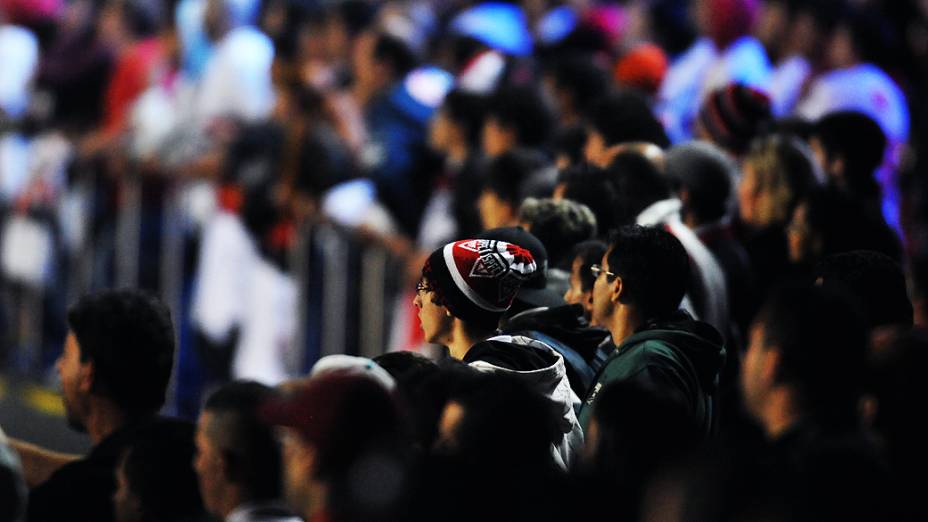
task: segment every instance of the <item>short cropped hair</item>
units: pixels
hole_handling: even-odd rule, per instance
[[[529,225],[528,231],[539,239],[550,256],[549,265],[558,268],[568,268],[572,260],[567,258],[570,250],[579,242],[591,239],[596,236],[597,230],[596,218],[593,213],[586,205],[567,199],[560,200],[528,198],[522,203],[519,211],[520,221]]]
[[[645,227],[637,225],[622,226],[611,235],[608,254],[609,271],[622,278],[623,286],[621,301],[636,307],[641,317],[646,321],[667,316],[677,310],[686,292],[690,274],[689,258],[684,248],[678,239],[669,232],[659,227]]]
[[[230,382],[216,390],[205,402],[204,411],[213,415],[213,421],[206,429],[206,435],[220,450],[230,469],[233,481],[241,485],[253,500],[272,500],[278,498],[282,492],[281,471],[281,453],[273,428],[260,420],[258,416],[258,408],[277,393],[272,388],[253,381]]]

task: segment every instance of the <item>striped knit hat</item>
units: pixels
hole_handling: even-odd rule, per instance
[[[495,327],[503,313],[509,309],[521,284],[535,272],[536,264],[530,252],[522,247],[502,241],[483,239],[470,239],[449,243],[433,252],[428,259],[423,269],[423,275],[434,289],[441,302],[455,317],[488,327]]]
[[[732,83],[711,93],[704,102],[699,115],[700,123],[716,144],[737,155],[745,153],[753,138],[761,134],[772,119],[770,99],[765,93],[740,83]]]

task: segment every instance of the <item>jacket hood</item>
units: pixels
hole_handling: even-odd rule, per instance
[[[714,390],[718,385],[718,379],[726,358],[723,336],[712,325],[694,319],[684,311],[680,311],[665,319],[652,321],[646,324],[633,335],[624,341],[619,348],[620,352],[632,346],[651,340],[658,340],[669,344],[687,356],[695,368],[702,386],[707,390]]]
[[[571,431],[572,419],[576,419],[573,407],[581,401],[571,390],[567,378],[566,366],[562,356],[546,343],[523,336],[500,335],[475,344],[464,357],[464,362],[479,370],[503,373],[516,377],[556,402],[563,413],[561,424],[562,429],[565,433]]]

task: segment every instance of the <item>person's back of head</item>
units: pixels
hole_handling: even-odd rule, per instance
[[[670,184],[667,178],[651,160],[638,152],[628,151],[617,155],[607,169],[606,174],[612,185],[616,196],[615,204],[617,216],[617,225],[625,225],[635,223],[636,219],[640,213],[653,204],[671,197]]]
[[[439,110],[461,133],[470,150],[477,150],[480,145],[480,139],[487,102],[485,97],[458,89],[454,89],[446,95]]]
[[[404,399],[408,407],[416,440],[422,449],[430,448],[435,438],[438,420],[443,399],[432,393],[435,380],[443,372],[439,365],[421,354],[410,351],[397,351],[376,356],[373,360],[393,376],[397,384],[397,390]]]
[[[581,164],[561,172],[558,184],[563,186],[561,197],[583,204],[591,210],[596,219],[598,235],[604,237],[617,226],[616,213],[616,198],[615,191],[607,175],[603,170],[588,164]]]
[[[857,296],[866,313],[868,325],[872,328],[880,326],[894,326],[911,327],[913,323],[913,306],[908,294],[906,278],[901,264],[884,254],[871,251],[853,251],[831,255],[825,258],[816,266],[815,276],[824,286],[839,285]]]
[[[90,393],[110,399],[130,420],[155,414],[163,406],[174,359],[175,337],[170,310],[156,297],[138,290],[108,290],[85,296],[69,309],[67,316],[68,325],[79,346],[81,361],[93,363],[93,387]]]
[[[737,164],[717,147],[705,142],[692,142],[672,147],[665,156],[665,167],[668,178],[676,185],[676,190],[683,203],[683,212],[688,222],[699,224],[710,224],[720,221],[728,214],[731,207],[732,186],[737,175]]]
[[[807,420],[828,428],[849,428],[856,425],[858,402],[862,389],[866,362],[868,335],[865,319],[855,297],[837,286],[825,287],[794,283],[780,287],[771,294],[754,322],[762,329],[762,344],[766,350],[774,349],[779,353],[775,379],[777,384],[792,390],[799,420]]]
[[[168,521],[177,522],[202,520],[205,511],[193,465],[196,448],[194,442],[194,426],[186,421],[162,419],[146,427],[126,451],[117,470],[120,486],[113,500],[118,522],[129,522]]]
[[[490,100],[486,112],[486,122],[484,128],[484,141],[486,149],[487,127],[491,122],[497,129],[510,134],[513,139],[512,146],[519,148],[538,148],[547,142],[553,126],[553,118],[547,103],[536,88],[529,86],[502,87]],[[487,154],[493,156],[497,154],[496,147],[488,147],[494,150],[485,150]]]
[[[555,90],[555,95],[559,98],[567,98],[561,104],[561,109],[568,109],[581,116],[587,113],[590,104],[601,97],[606,91],[608,87],[608,78],[605,71],[594,62],[590,57],[579,54],[568,54],[555,61],[549,73]],[[565,102],[570,107],[563,107]]]
[[[281,452],[273,429],[260,421],[258,410],[263,403],[276,396],[274,390],[260,383],[248,381],[235,381],[222,386],[208,397],[203,407],[204,417],[201,421],[202,434],[208,439],[223,461],[224,480],[240,489],[244,501],[259,502],[270,501],[280,498],[282,493],[281,474]],[[215,480],[215,477],[201,477],[201,480]],[[204,491],[204,496],[209,497],[209,493]]]
[[[485,228],[494,228],[507,225],[517,217],[518,208],[522,201],[526,197],[532,177],[542,167],[538,160],[533,156],[522,151],[509,151],[489,161],[483,173],[483,192],[478,205],[483,223]]]
[[[828,114],[815,124],[812,133],[813,147],[817,148],[820,162],[831,183],[848,191],[856,197],[867,200],[879,197],[879,187],[875,179],[875,172],[883,162],[887,141],[886,137],[878,123],[865,114],[854,111],[841,111]]]
[[[601,139],[603,147],[611,147],[622,143],[637,142],[651,143],[663,148],[669,145],[669,140],[661,123],[654,115],[645,97],[640,93],[630,90],[622,90],[605,96],[592,104],[587,116],[590,131]]]
[[[796,206],[818,183],[818,172],[811,152],[807,146],[797,139],[789,136],[771,135],[755,141],[744,159],[743,166],[743,174],[738,189],[739,214],[744,223],[757,227],[763,227],[772,225],[785,226],[789,220]]]
[[[585,443],[587,447],[578,470],[580,476],[588,481],[585,486],[594,488],[601,494],[620,495],[621,501],[616,504],[627,519],[639,519],[638,510],[645,488],[662,472],[677,464],[698,446],[703,437],[692,418],[686,405],[675,401],[662,390],[643,386],[632,381],[620,381],[608,384],[598,397]]]
[[[596,236],[597,230],[596,218],[590,209],[583,204],[566,199],[561,200],[528,198],[520,206],[519,217],[520,221],[530,233],[539,239],[547,252],[556,254],[548,260],[551,268],[570,269],[568,255],[574,245],[582,241],[588,240]]]
[[[469,379],[462,379],[449,395],[442,420],[438,445],[439,451],[453,455],[471,464],[482,463],[487,474],[523,473],[541,469],[553,469],[552,445],[561,434],[558,424],[558,412],[553,402],[515,378],[500,374],[475,374]]]
[[[644,227],[636,225],[622,226],[610,237],[607,259],[609,271],[622,279],[622,293],[618,300],[634,308],[642,321],[662,318],[678,310],[688,285],[690,269],[688,256],[680,241],[669,232],[659,227]]]

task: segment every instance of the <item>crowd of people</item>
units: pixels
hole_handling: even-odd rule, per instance
[[[928,89],[928,6],[915,0],[662,0],[505,2],[396,0],[0,0],[0,264],[3,358],[13,368],[35,310],[42,310],[40,364],[53,360],[70,428],[85,432],[94,446],[86,456],[63,454],[0,434],[0,521],[192,521],[563,520],[604,515],[622,520],[924,520],[916,475],[928,460],[917,415],[925,394],[918,381],[927,351],[925,179],[927,111],[918,95]],[[297,311],[323,308],[303,271],[325,280],[368,259],[347,254],[320,264],[312,230],[323,225],[390,254],[397,268],[385,275],[400,290],[378,310],[390,327],[378,357],[358,357],[352,344],[325,358],[300,343],[298,329],[323,329],[335,310],[310,323]]]

